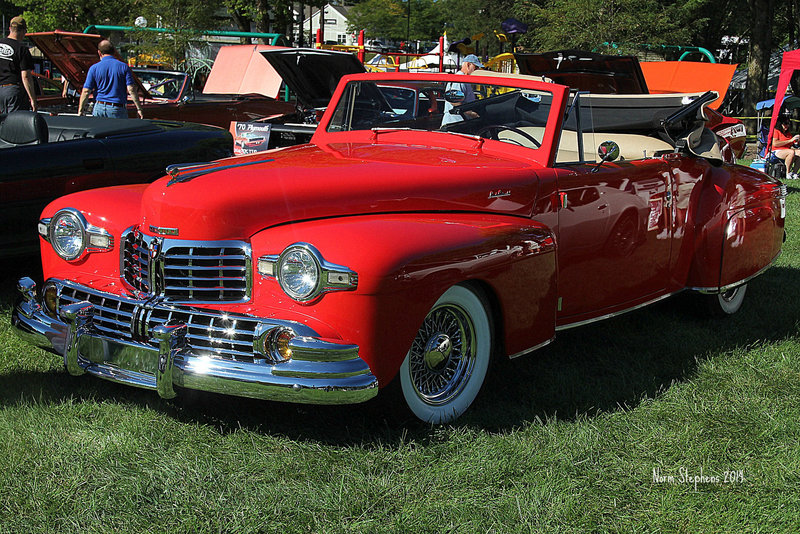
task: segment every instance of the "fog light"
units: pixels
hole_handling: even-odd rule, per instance
[[[276,362],[284,362],[290,360],[292,355],[292,351],[289,347],[289,343],[295,336],[294,331],[284,328],[276,329],[270,336],[268,343],[269,350]]]
[[[49,283],[44,287],[43,294],[43,303],[48,314],[52,317],[57,318],[58,316],[57,312],[58,306],[58,289],[53,283]]]

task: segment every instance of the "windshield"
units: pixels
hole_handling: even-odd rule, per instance
[[[552,93],[505,85],[479,84],[466,82],[448,82],[432,80],[384,81],[373,79],[369,81],[352,81],[347,84],[327,127],[328,132],[381,129],[404,129],[451,132],[479,136],[537,149],[542,141],[553,98]]]
[[[181,91],[186,79],[186,74],[181,74],[152,71],[135,71],[135,73],[141,81],[143,86],[150,94],[154,98],[161,98],[173,100],[180,98]]]

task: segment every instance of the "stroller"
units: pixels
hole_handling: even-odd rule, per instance
[[[777,179],[783,179],[786,175],[786,168],[784,162],[775,155],[774,151],[766,152],[768,143],[769,127],[768,122],[759,126],[757,138],[758,159],[754,160],[752,167],[757,168]]]

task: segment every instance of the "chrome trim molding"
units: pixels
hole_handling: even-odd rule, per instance
[[[746,283],[762,274],[776,263],[782,251],[779,251],[777,255],[772,259],[770,263],[754,274],[739,281],[719,287],[689,287],[688,290],[699,292],[705,294],[714,294],[723,293]]]
[[[378,383],[368,366],[359,356],[357,345],[319,339],[310,328],[286,321],[261,319],[276,325],[292,325],[293,331],[302,331],[309,335],[299,335],[288,342],[292,357],[287,361],[270,365],[262,357],[247,361],[210,356],[194,352],[186,324],[159,324],[151,329],[152,339],[128,339],[100,330],[98,315],[110,306],[104,299],[99,305],[83,301],[61,307],[61,319],[53,319],[45,314],[35,295],[35,286],[30,279],[23,279],[18,283],[22,296],[12,312],[12,323],[19,336],[35,345],[63,355],[70,374],[90,374],[107,380],[157,391],[162,398],[170,398],[176,394],[175,385],[186,388],[260,399],[315,404],[346,404],[364,402],[378,394]],[[84,294],[107,295],[108,301],[126,298],[101,292],[81,286]],[[77,284],[59,280],[50,280],[57,284]]]
[[[515,359],[519,357],[527,355],[537,350],[546,346],[555,341],[555,335],[549,339],[545,341],[534,346],[509,356],[509,359]]]
[[[620,311],[602,315],[597,317],[573,323],[562,325],[555,328],[556,332],[565,330],[615,317],[629,312],[637,310],[673,296],[683,291],[683,289],[675,292],[666,294],[632,307]]]

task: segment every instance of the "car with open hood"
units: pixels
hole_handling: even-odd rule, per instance
[[[331,99],[340,79],[345,75],[366,73],[365,67],[352,53],[320,49],[286,48],[259,46],[259,52],[295,96],[297,108],[295,113],[262,121],[271,125],[269,148],[288,146],[305,143],[309,141]],[[415,84],[405,84],[399,81],[377,85],[384,102],[380,105],[390,107],[398,120],[440,115],[444,104],[443,95],[432,87],[420,87]]]
[[[155,391],[164,399],[195,390],[298,403],[342,404],[363,402],[394,386],[411,411],[424,422],[452,422],[469,408],[483,387],[493,358],[518,358],[554,341],[558,332],[631,311],[683,291],[694,291],[712,313],[731,314],[742,306],[748,281],[768,268],[779,255],[784,235],[786,187],[762,173],[723,162],[703,111],[714,92],[647,112],[641,109],[628,129],[616,117],[614,131],[603,131],[603,120],[569,96],[569,87],[522,76],[385,73],[343,76],[309,143],[210,163],[172,167],[168,175],[151,184],[84,191],[62,197],[43,209],[39,223],[44,281],[22,278],[11,322],[22,337],[63,356],[69,374],[89,375]],[[443,94],[448,106],[422,117],[408,117],[389,106],[380,86],[409,87]]]
[[[143,104],[144,118],[192,122],[219,126],[227,129],[231,121],[249,121],[271,116],[280,116],[294,111],[294,104],[277,99],[277,91],[242,94],[235,87],[227,93],[208,93],[194,83],[192,76],[184,72],[137,68],[132,68]],[[99,61],[97,45],[103,37],[98,35],[69,32],[57,30],[52,32],[27,33],[27,36],[60,71],[73,89],[80,91],[84,84],[89,67]],[[130,101],[127,107],[129,118],[137,117],[136,107]]]

